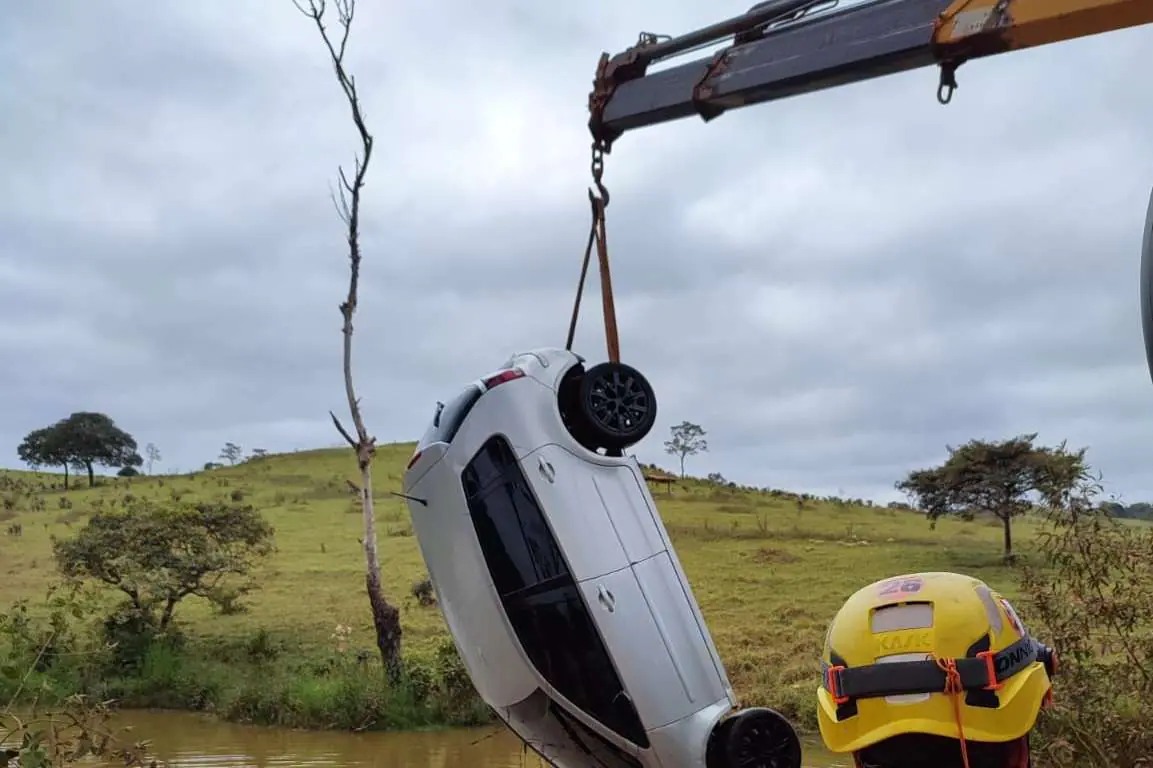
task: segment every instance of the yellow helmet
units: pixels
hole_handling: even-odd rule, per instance
[[[1056,672],[1056,653],[1031,637],[1009,602],[978,579],[954,573],[928,572],[893,577],[865,586],[846,601],[829,626],[822,655],[823,681],[818,690],[818,715],[821,737],[831,752],[854,753],[897,735],[921,734],[982,742],[1008,742],[1025,737],[1033,726],[1039,711],[1051,699],[1051,676]]]

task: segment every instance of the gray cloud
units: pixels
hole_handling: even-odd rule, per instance
[[[927,70],[734,112],[707,124],[693,119],[627,134],[608,157],[609,225],[624,355],[653,379],[661,406],[658,430],[637,452],[658,462],[667,426],[688,418],[708,428],[713,451],[689,465],[749,483],[887,498],[901,473],[941,459],[946,444],[1037,430],[1044,441],[1086,445],[1113,490],[1133,499],[1153,497],[1142,461],[1153,394],[1144,365],[1137,308],[1137,257],[1153,164],[1153,100],[1140,72],[1153,30],[1140,29],[965,64],[953,105],[935,103],[936,73]],[[22,434],[77,409],[105,410],[142,442],[157,442],[168,466],[189,470],[212,458],[226,439],[278,451],[335,443],[326,409],[341,409],[339,304],[346,275],[340,228],[328,197],[337,164],[350,161],[356,141],[315,30],[289,6],[59,2],[12,9],[0,34],[0,104],[0,394],[0,456],[11,465]],[[364,280],[356,365],[370,425],[383,441],[418,436],[434,402],[520,348],[561,343],[588,225],[586,97],[598,53],[631,44],[639,31],[678,32],[715,21],[718,10],[696,3],[566,6],[511,0],[477,10],[463,3],[362,5],[352,56],[378,145],[366,201]],[[577,344],[590,358],[603,355],[594,283]]]

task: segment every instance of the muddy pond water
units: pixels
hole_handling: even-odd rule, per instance
[[[353,733],[325,731],[302,731],[225,723],[208,716],[179,712],[131,711],[118,714],[116,725],[132,725],[131,739],[152,741],[151,753],[173,768],[287,768],[291,766],[326,768],[545,768],[546,764],[501,727],[413,733]],[[806,745],[806,768],[841,768],[848,764],[813,745]]]

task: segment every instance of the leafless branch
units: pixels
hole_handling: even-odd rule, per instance
[[[358,441],[354,438],[350,434],[339,419],[334,412],[330,411],[329,412],[335,427],[348,443],[355,449],[358,447]]]
[[[330,411],[334,425],[343,438],[355,449],[360,475],[360,486],[350,483],[360,497],[364,521],[364,536],[360,541],[366,557],[366,588],[372,610],[374,627],[382,660],[392,680],[399,680],[402,671],[400,649],[402,632],[398,610],[387,602],[382,592],[373,500],[372,463],[375,452],[375,440],[366,429],[354,385],[352,365],[353,320],[357,307],[361,259],[359,236],[361,196],[373,151],[373,138],[367,128],[355,80],[347,71],[344,58],[355,12],[355,0],[332,0],[341,30],[338,44],[333,44],[325,23],[327,0],[293,0],[298,10],[313,21],[327,49],[332,66],[345,97],[361,143],[361,152],[354,156],[354,172],[350,178],[343,167],[338,168],[339,184],[335,192],[330,188],[330,195],[341,219],[345,223],[350,267],[347,297],[341,304],[343,344],[343,372],[347,399],[354,431],[347,430],[334,413]]]
[[[355,390],[352,369],[353,318],[357,308],[361,258],[359,235],[361,196],[372,156],[373,138],[367,128],[354,78],[347,72],[344,58],[355,12],[355,0],[332,0],[341,30],[339,43],[334,46],[325,21],[327,0],[292,0],[298,10],[314,21],[329,54],[334,71],[350,108],[353,121],[361,141],[361,152],[354,160],[354,173],[351,180],[343,167],[338,169],[340,187],[333,199],[339,214],[346,225],[350,264],[350,276],[347,297],[340,307],[343,320],[342,332],[344,337],[343,363],[346,394],[356,437],[352,436],[331,411],[334,425],[342,436],[357,452],[358,462],[362,468],[372,461],[375,450],[375,439],[369,435],[364,423]]]

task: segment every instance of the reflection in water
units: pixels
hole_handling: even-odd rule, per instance
[[[298,731],[223,723],[208,716],[187,713],[128,711],[118,716],[117,725],[131,725],[133,729],[125,738],[150,741],[152,754],[174,768],[286,768],[291,765],[327,768],[547,768],[546,764],[502,727],[413,733],[356,733],[321,731]],[[806,748],[806,765],[812,768],[830,768],[847,765],[816,749]]]

